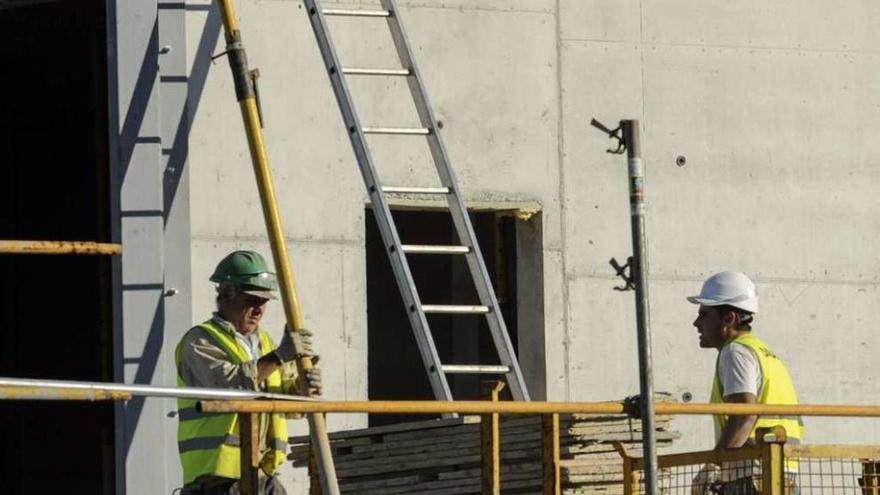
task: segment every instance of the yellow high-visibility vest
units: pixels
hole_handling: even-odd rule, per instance
[[[772,404],[793,405],[799,403],[791,377],[783,362],[756,336],[746,332],[725,345],[729,345],[734,342],[744,345],[750,349],[758,360],[763,376],[761,392],[756,401],[761,404]],[[785,428],[787,436],[787,442],[791,444],[800,444],[805,433],[801,416],[769,416],[763,415],[758,417],[750,433],[749,442],[756,443],[756,428],[780,426]],[[723,403],[724,392],[718,371],[720,356],[716,361],[716,370],[714,378],[711,399],[711,403]],[[726,415],[714,415],[718,432],[722,431],[730,418]],[[797,471],[797,461],[787,460],[786,469],[790,471]]]
[[[239,423],[237,414],[215,414],[201,413],[196,410],[196,400],[178,398],[178,447],[184,474],[184,484],[189,483],[203,475],[208,474],[230,478],[240,478],[240,454]],[[266,474],[273,475],[286,458],[287,440],[287,426],[283,414],[264,414],[259,417],[261,425],[269,419],[268,442],[271,447],[261,458],[261,467]],[[233,363],[240,364],[250,360],[248,355],[235,338],[209,319],[198,326],[206,331],[227,354]],[[267,391],[277,393],[283,392],[280,367],[266,378]],[[258,329],[261,356],[273,351],[275,346],[268,334]],[[179,344],[174,355],[179,370],[181,361],[182,349]],[[178,386],[191,386],[182,380],[178,373]]]

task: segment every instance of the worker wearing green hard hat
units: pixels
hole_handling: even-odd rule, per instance
[[[270,272],[264,258],[258,253],[254,251],[235,251],[220,261],[211,276],[210,281],[220,284],[230,284],[239,287],[244,293],[267,299],[276,299],[274,293],[277,289],[277,281],[274,273]]]
[[[184,386],[254,390],[278,393],[296,393],[298,382],[295,361],[298,357],[309,356],[315,364],[319,358],[312,353],[311,331],[305,330],[291,331],[286,327],[278,347],[260,326],[268,301],[276,299],[277,281],[263,257],[257,251],[233,251],[219,262],[209,280],[216,284],[217,310],[211,318],[189,330],[177,346],[175,356],[178,373],[178,384]],[[201,414],[196,409],[196,400],[178,399],[178,445],[184,474],[184,486],[180,495],[230,495],[239,493],[240,459],[237,416],[233,414]],[[271,413],[260,419],[261,468],[260,495],[285,495],[286,491],[277,478],[277,470],[286,458],[287,430],[285,416]],[[320,368],[315,367],[306,371],[304,378],[307,387],[319,395],[322,384]]]

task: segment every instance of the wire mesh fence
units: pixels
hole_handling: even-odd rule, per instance
[[[658,474],[658,488],[660,493],[666,495],[748,495],[761,493],[762,475],[760,462],[756,460],[724,463],[720,466],[714,463],[681,465],[661,468]],[[639,488],[633,490],[634,495],[645,493],[643,471],[638,471],[636,482]]]
[[[797,470],[793,480],[799,495],[849,494],[854,495],[880,495],[880,448],[861,446],[815,446],[792,446],[785,449],[786,460],[796,461]]]
[[[772,452],[764,446],[726,451],[709,451],[658,457],[658,492],[664,495],[799,495],[880,495],[880,447],[858,446],[812,446],[792,445]],[[641,495],[645,493],[644,472],[640,459],[625,458],[625,494]],[[771,466],[765,473],[764,462]],[[775,469],[776,473],[768,472]]]

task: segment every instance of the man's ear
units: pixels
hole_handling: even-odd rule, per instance
[[[722,321],[725,327],[729,327],[738,328],[739,324],[739,316],[733,311],[729,311],[724,314]]]

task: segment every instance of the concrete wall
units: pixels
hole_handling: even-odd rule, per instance
[[[880,121],[877,35],[880,4],[869,0],[776,2],[544,0],[416,0],[401,2],[401,11],[468,201],[536,201],[542,205],[544,319],[525,340],[545,343],[547,397],[554,400],[617,399],[638,391],[632,293],[617,293],[608,258],[624,258],[631,252],[624,158],[606,154],[607,140],[587,124],[593,116],[611,125],[621,118],[641,118],[648,179],[648,223],[656,388],[707,401],[715,352],[698,352],[693,306],[684,301],[710,273],[728,268],[745,271],[757,281],[763,304],[755,329],[789,362],[804,403],[869,403],[880,390],[872,368],[880,259],[873,249],[879,227],[870,194],[880,181],[880,150],[868,134]],[[363,187],[302,4],[291,0],[237,2],[250,64],[260,68],[266,139],[306,319],[315,330],[327,375],[327,397],[350,399],[367,397]],[[216,11],[188,2],[187,25],[189,66],[207,70],[203,88],[190,96],[194,110],[190,141],[193,322],[207,317],[214,303],[209,271],[227,251],[241,247],[269,251],[237,105],[225,60],[209,66],[206,56],[219,51]],[[338,52],[351,66],[393,66],[393,52],[382,21],[333,19]],[[386,183],[430,186],[435,180],[420,139],[400,146],[376,137],[374,152]],[[411,107],[387,102],[385,94],[407,103],[404,87],[376,79],[352,83],[364,124],[406,125],[416,123]],[[811,442],[880,442],[876,422],[807,419]],[[710,419],[676,419],[682,450],[712,446]],[[363,417],[336,415],[328,423],[335,429],[364,425]],[[266,319],[270,328],[280,329],[284,315],[276,304]],[[371,1],[327,2],[325,6],[372,7]],[[675,165],[677,155],[688,157],[684,168]],[[288,479],[302,479],[302,473],[286,473]]]

